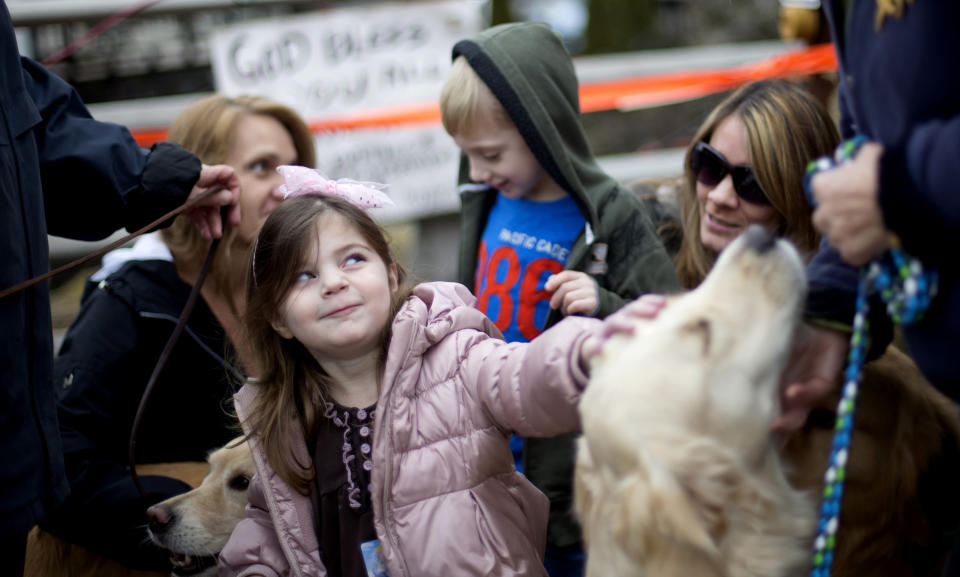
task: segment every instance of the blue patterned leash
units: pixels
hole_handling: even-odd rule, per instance
[[[838,406],[832,448],[826,472],[812,562],[811,577],[829,577],[835,545],[854,420],[855,404],[862,373],[862,369],[869,346],[869,296],[877,293],[885,303],[887,313],[895,323],[903,325],[920,319],[937,292],[938,276],[936,270],[925,271],[920,261],[903,252],[897,239],[893,236],[890,249],[860,270],[855,314],[842,396]],[[833,157],[822,157],[808,164],[803,186],[811,206],[816,205],[810,186],[811,178],[819,172],[832,169],[854,158],[861,145],[868,141],[863,135],[839,144]]]

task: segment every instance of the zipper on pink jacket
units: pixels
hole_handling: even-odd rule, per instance
[[[403,575],[397,575],[391,577],[402,577],[410,574],[403,556],[398,545],[396,538],[390,528],[391,526],[388,518],[387,495],[386,481],[391,478],[392,459],[384,458],[385,468],[381,492],[381,508],[383,516],[384,533],[402,569]],[[396,379],[406,365],[410,357],[411,346],[415,335],[420,326],[415,324],[405,348],[406,353],[396,372],[388,393],[383,400],[387,400],[394,391]],[[386,420],[390,418],[389,403],[383,407],[378,407],[378,412],[381,418],[378,422],[376,434],[383,436],[388,429]],[[392,437],[385,441],[392,443]]]
[[[270,478],[262,473],[268,470],[265,453],[261,453],[262,449],[258,441],[256,450],[251,450],[251,454],[257,467],[257,473],[261,475],[261,486],[264,492],[271,519],[283,519],[279,513],[275,491]],[[303,573],[290,545],[285,537],[277,531],[277,540],[283,553],[289,564],[294,577],[302,577]],[[246,414],[240,415],[245,407],[237,410],[244,434],[251,439],[249,431],[242,425],[246,423]]]

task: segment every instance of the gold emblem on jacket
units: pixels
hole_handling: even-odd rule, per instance
[[[903,15],[906,4],[912,4],[914,0],[876,0],[877,5],[877,9],[875,17],[875,30],[879,33],[887,16],[892,16],[897,19],[901,19]]]

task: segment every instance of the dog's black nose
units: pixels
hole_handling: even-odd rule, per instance
[[[764,253],[770,250],[774,246],[776,241],[775,237],[759,225],[750,225],[744,234],[746,238],[746,243],[754,250],[759,253]]]
[[[173,513],[167,508],[159,506],[152,506],[147,509],[146,514],[150,530],[156,535],[162,534],[170,527],[174,517]]]

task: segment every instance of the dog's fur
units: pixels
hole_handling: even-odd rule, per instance
[[[939,577],[960,516],[960,419],[956,406],[927,382],[913,362],[892,345],[879,359],[866,365],[858,396],[842,507],[832,575],[836,577],[867,575],[874,577]],[[840,394],[839,390],[814,408],[804,427],[790,437],[782,453],[792,470],[791,478],[795,486],[814,489],[818,496],[832,441],[835,412]]]
[[[222,448],[211,453],[207,463],[172,463],[141,465],[137,467],[139,475],[162,475],[180,479],[196,489],[155,505],[154,516],[162,514],[167,521],[160,535],[154,536],[154,542],[169,550],[174,558],[183,561],[187,554],[199,557],[217,554],[228,538],[234,526],[243,518],[246,501],[246,483],[254,474],[254,465],[247,444],[240,439],[235,439]],[[29,536],[25,564],[24,577],[169,577],[171,573],[135,570],[79,546],[67,543],[35,526]],[[214,567],[195,575],[206,577],[217,574]]]
[[[768,436],[755,420],[761,412],[767,421],[770,407],[757,405],[758,399],[743,399],[756,384],[730,368],[742,362],[776,365],[783,351],[779,337],[758,345],[757,339],[734,340],[757,324],[788,334],[794,318],[785,311],[771,315],[770,301],[777,301],[778,286],[790,282],[791,273],[748,264],[750,257],[738,256],[724,266],[725,283],[714,283],[695,296],[685,296],[666,308],[673,318],[641,323],[635,338],[611,344],[596,367],[582,407],[585,435],[578,458],[576,498],[590,552],[588,572],[592,575],[779,575],[792,569],[767,567],[750,560],[754,573],[741,570],[748,557],[769,552],[767,542],[758,540],[737,545],[729,534],[746,520],[796,528],[776,515],[777,508],[805,507],[781,484],[779,472],[772,476],[781,495],[751,502],[758,507],[739,510],[738,477],[730,471],[752,476],[778,470]],[[960,418],[956,405],[934,389],[907,356],[891,345],[882,357],[866,365],[858,399],[832,576],[939,577],[960,518]],[[813,408],[803,428],[791,434],[779,454],[792,487],[808,492],[807,511],[788,513],[803,524],[805,539],[779,541],[790,548],[794,574],[804,573],[809,556],[809,517],[816,510],[832,439],[840,388]],[[751,454],[747,436],[763,446],[764,460],[746,460],[738,469],[723,459]],[[732,416],[725,411],[738,409],[743,434],[731,435],[717,427]],[[762,399],[769,401],[770,381],[764,381]],[[699,352],[693,334],[703,341]]]
[[[723,252],[712,272],[697,289],[675,300],[653,320],[639,320],[633,337],[613,337],[593,365],[591,381],[580,404],[584,436],[579,441],[575,483],[575,503],[588,547],[587,576],[798,576],[808,571],[816,508],[811,496],[790,486],[768,429],[778,410],[778,380],[791,346],[805,292],[803,265],[795,250],[785,241],[773,241],[758,228],[751,228]]]
[[[237,523],[243,519],[247,500],[247,486],[256,471],[248,444],[241,436],[209,455],[210,471],[198,488],[150,507],[147,512],[150,538],[159,546],[170,551],[175,575],[206,577],[216,576],[216,557],[226,543]]]

